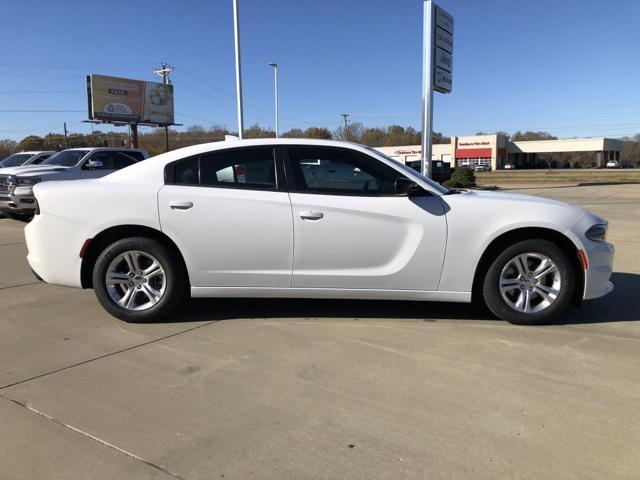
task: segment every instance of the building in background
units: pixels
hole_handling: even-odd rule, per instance
[[[451,163],[451,166],[468,166],[473,169],[476,165],[490,165],[492,170],[504,169],[507,164],[520,169],[547,167],[550,162],[557,167],[566,167],[573,157],[587,154],[593,157],[593,166],[601,167],[611,160],[619,161],[624,141],[605,138],[582,138],[555,140],[511,141],[504,135],[494,134],[487,135],[451,137],[451,144],[434,144],[432,150],[432,160]],[[417,145],[381,147],[376,149],[388,156],[404,163],[421,159],[421,146]]]

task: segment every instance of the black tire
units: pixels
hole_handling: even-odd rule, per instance
[[[158,321],[174,314],[187,298],[189,291],[188,278],[181,262],[175,260],[171,253],[162,243],[155,239],[146,237],[132,237],[119,240],[106,247],[98,257],[93,270],[93,285],[96,296],[104,309],[112,315],[127,322],[133,322],[146,323]],[[156,304],[144,310],[132,310],[120,305],[111,297],[106,282],[106,273],[111,263],[120,255],[128,251],[138,251],[152,256],[159,262],[163,270],[165,286],[164,292]]]
[[[506,248],[494,258],[488,269],[484,278],[482,291],[484,300],[491,312],[499,318],[513,324],[526,325],[539,325],[551,323],[569,304],[573,296],[576,285],[576,272],[566,253],[554,243],[544,239],[532,239],[518,242]],[[542,254],[554,262],[557,267],[561,284],[560,290],[554,302],[544,309],[538,312],[524,313],[512,307],[504,300],[500,291],[500,279],[502,271],[509,262],[517,256],[526,253]],[[543,297],[537,296],[531,297],[540,302]]]

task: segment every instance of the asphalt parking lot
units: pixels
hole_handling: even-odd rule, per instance
[[[488,479],[511,478],[640,479],[640,184],[575,187],[517,187],[516,192],[556,198],[585,207],[607,218],[616,252],[613,294],[569,310],[560,326],[516,327],[493,319],[477,307],[455,304],[341,301],[194,300],[175,321],[155,325],[127,324],[105,314],[91,292],[38,284],[28,269],[21,222],[0,218],[0,479],[112,479],[119,478],[246,479],[390,479]]]

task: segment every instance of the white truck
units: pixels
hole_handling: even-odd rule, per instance
[[[95,178],[99,178],[148,158],[148,152],[138,149],[111,147],[98,147],[96,148],[76,148],[63,150],[52,155],[41,163],[0,169],[0,212],[12,218],[27,218],[33,215],[38,204],[33,194],[33,185],[45,181],[73,180]]]

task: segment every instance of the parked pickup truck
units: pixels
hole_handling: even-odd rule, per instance
[[[19,166],[34,165],[38,165],[57,152],[53,151],[21,151],[23,152],[18,152],[0,161],[0,168],[14,167]]]
[[[145,150],[136,149],[107,147],[97,148],[78,148],[63,150],[53,155],[38,165],[29,165],[0,169],[0,211],[9,217],[20,218],[33,216],[37,206],[33,191],[33,185],[45,181],[73,180],[94,178],[98,178],[148,158],[148,154]]]

